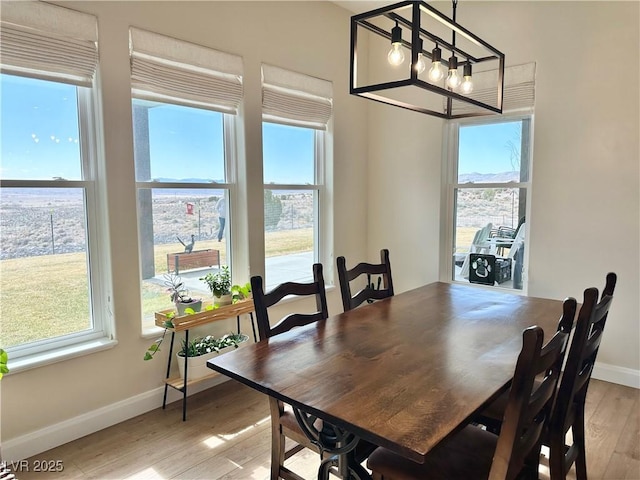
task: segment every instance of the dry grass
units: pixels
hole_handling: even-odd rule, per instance
[[[86,283],[86,261],[84,253],[73,253],[19,258],[0,261],[0,314],[3,318],[0,333],[0,345],[10,346],[68,334],[90,328],[89,304]],[[313,228],[265,232],[266,257],[291,254],[313,250]],[[165,287],[159,282],[144,281],[141,287],[141,294],[144,316],[152,315],[154,311],[169,308]],[[167,270],[166,255],[184,250],[181,244],[177,243],[157,245],[154,252],[155,268],[158,276]],[[457,251],[466,251],[477,231],[476,227],[459,227],[457,231]],[[204,240],[197,243],[197,249],[220,249],[221,264],[227,264],[226,243],[214,240]],[[15,304],[16,299],[27,299],[26,303]]]
[[[73,253],[0,260],[0,314],[2,318],[0,333],[0,345],[6,347],[68,334],[90,328],[89,298],[86,280],[87,276],[86,257],[83,253]],[[267,232],[265,237],[266,257],[310,251],[313,247],[313,228]],[[141,290],[143,315],[149,315],[158,310],[168,308],[168,298],[163,284],[144,281]],[[183,246],[177,243],[157,245],[154,252],[156,272],[159,275],[167,271],[166,254],[183,251]],[[214,248],[221,251],[221,264],[227,263],[226,243],[213,240],[205,240],[197,244],[198,249]]]
[[[0,332],[0,346],[9,346],[72,333],[90,328],[89,298],[86,280],[87,274],[85,254],[75,253],[4,260],[0,261],[0,314],[2,318],[2,328]]]

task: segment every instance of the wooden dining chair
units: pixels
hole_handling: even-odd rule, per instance
[[[313,282],[305,283],[285,282],[267,293],[264,292],[262,276],[255,276],[250,279],[260,340],[264,340],[293,328],[305,325],[328,318],[328,312],[322,264],[313,264]],[[271,480],[277,480],[281,478],[289,480],[304,480],[299,475],[284,466],[285,460],[305,448],[309,448],[319,453],[318,447],[312,443],[300,428],[291,408],[273,397],[269,397],[272,433],[271,472],[270,476]],[[269,316],[268,309],[289,295],[302,296],[315,296],[317,311],[312,313],[291,313],[272,325]],[[285,442],[287,437],[296,443],[289,449],[285,450]]]
[[[380,252],[381,264],[360,263],[351,269],[347,269],[345,257],[341,256],[337,258],[337,267],[344,312],[360,306],[364,301],[369,301],[378,300],[393,296],[394,293],[388,249],[382,249]],[[366,275],[366,286],[354,294],[352,294],[351,283],[363,275]],[[371,280],[372,275],[378,275],[377,284],[374,284]]]
[[[499,434],[509,398],[509,391],[507,391],[479,413],[474,416],[473,422],[484,426],[493,433]],[[577,303],[576,299],[572,297],[568,297],[563,302],[563,311],[558,323],[557,331],[570,334],[574,325],[575,316],[577,309]],[[565,350],[559,360],[562,364],[566,351]],[[561,364],[555,367],[561,368]]]
[[[376,480],[474,479],[509,480],[522,477],[538,478],[539,458],[543,428],[549,417],[554,399],[563,355],[569,334],[559,330],[546,345],[542,347],[544,334],[540,327],[532,326],[523,331],[523,344],[515,369],[500,436],[471,424],[442,441],[426,455],[424,463],[417,463],[381,447],[372,452],[367,464]]]
[[[586,394],[611,303],[617,280],[616,273],[609,273],[606,278],[606,284],[598,303],[598,288],[590,288],[584,291],[584,300],[580,310],[564,370],[559,384],[557,396],[550,421],[543,437],[543,444],[549,447],[549,467],[551,480],[566,479],[571,466],[576,463],[576,480],[587,480],[586,465],[584,419]],[[501,396],[473,420],[494,432],[499,432],[506,403],[505,396]],[[570,446],[566,444],[567,434],[571,428],[573,442]]]
[[[618,276],[612,272],[607,275],[605,287],[598,302],[598,288],[589,288],[584,291],[584,300],[579,312],[575,330],[560,383],[555,406],[544,443],[549,447],[549,462],[551,480],[565,479],[571,467],[575,463],[577,480],[587,480],[587,474],[585,448],[585,399],[613,296]],[[568,430],[572,429],[573,442],[570,446],[566,444]]]

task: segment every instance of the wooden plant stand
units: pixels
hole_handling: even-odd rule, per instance
[[[244,314],[250,315],[254,339],[257,343],[257,338],[253,316],[254,304],[252,299],[245,299],[235,304],[227,305],[211,310],[205,310],[191,315],[175,316],[171,318],[168,314],[176,312],[172,309],[155,312],[155,324],[160,327],[165,328],[165,322],[170,320],[175,327],[166,329],[171,331],[171,337],[165,383],[162,409],[166,407],[168,387],[173,388],[183,393],[183,421],[186,421],[187,392],[188,386],[219,375],[212,371],[211,375],[196,379],[185,381],[188,377],[187,360],[185,355],[184,379],[179,377],[170,378],[170,374],[173,355],[173,350],[176,332],[185,331],[185,342],[189,342],[189,330],[195,327],[231,318],[235,316],[237,320],[237,330],[240,334],[240,316]]]

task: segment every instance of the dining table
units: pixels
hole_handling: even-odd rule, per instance
[[[533,324],[543,328],[546,342],[555,333],[562,310],[562,301],[515,294],[496,287],[479,287],[454,283],[434,282],[281,334],[209,360],[208,367],[292,406],[304,431],[321,444],[327,435],[313,429],[319,418],[341,435],[339,445],[333,445],[351,478],[368,478],[367,472],[358,465],[353,465],[353,447],[360,439],[385,448],[416,462],[423,463],[430,450],[469,423],[474,415],[508,389],[522,344],[522,331]],[[327,477],[327,465],[321,465],[320,478]],[[332,452],[329,444],[324,450]]]

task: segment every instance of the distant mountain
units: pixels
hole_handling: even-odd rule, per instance
[[[159,183],[210,183],[215,184],[220,183],[224,183],[224,180],[215,180],[199,178],[182,178],[178,179],[174,178],[159,177],[151,180]]]
[[[477,172],[459,175],[459,183],[497,183],[520,182],[519,177],[520,173],[517,171],[508,171],[510,172],[494,173],[477,173]]]

